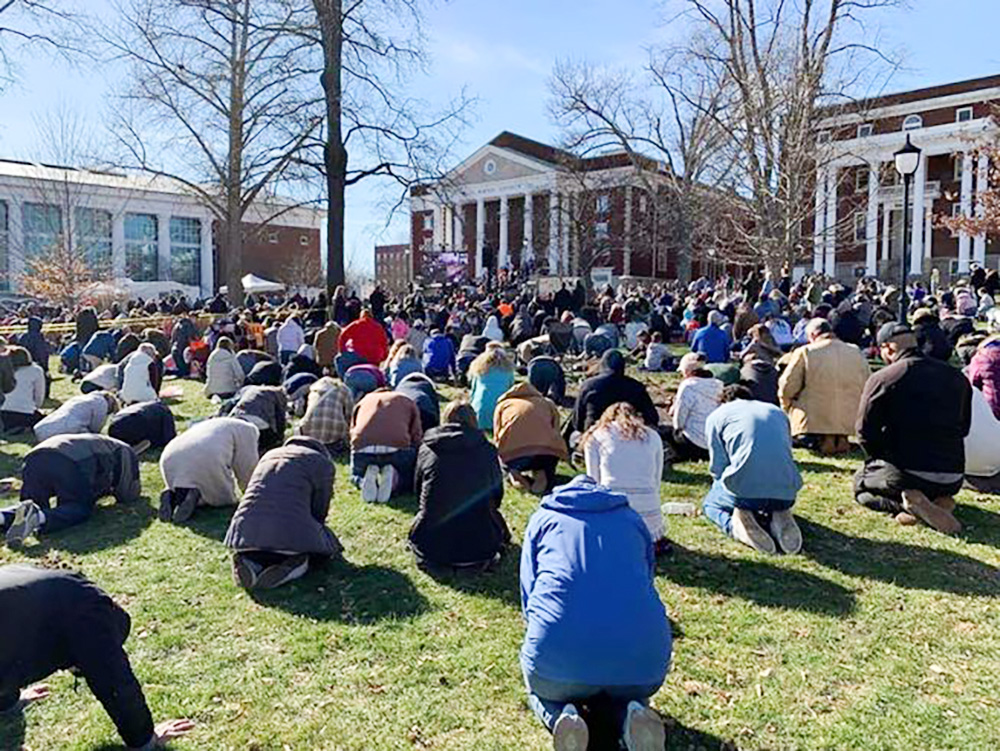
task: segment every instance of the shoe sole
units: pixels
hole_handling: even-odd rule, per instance
[[[161,494],[158,517],[161,522],[168,523],[172,520],[173,513],[172,498],[168,491],[164,491],[164,494]]]
[[[658,715],[650,709],[646,708],[641,711],[634,712],[630,717],[629,727],[625,737],[626,750],[631,751],[661,751],[665,748],[666,736],[664,724]]]
[[[961,531],[961,525],[950,512],[934,504],[922,494],[903,491],[903,506],[906,511],[924,521],[927,525],[940,532],[947,534],[955,534]]]
[[[234,578],[238,586],[248,590],[254,588],[257,583],[257,578],[248,562],[241,561],[234,564],[233,568]]]
[[[377,468],[370,464],[371,471],[367,470],[362,481],[360,490],[362,499],[365,503],[373,503],[377,500],[378,492]]]
[[[798,527],[793,518],[789,517],[788,522],[775,524],[774,521],[775,517],[772,517],[772,526],[771,531],[774,538],[776,538],[778,545],[785,554],[792,555],[799,553],[802,547],[802,538],[801,531]]]
[[[187,522],[193,515],[197,506],[197,497],[190,492],[185,494],[184,498],[174,509],[172,515],[172,521],[176,524],[181,524]]]
[[[255,589],[273,589],[300,577],[294,575],[302,565],[308,566],[308,557],[302,556],[278,565],[266,568],[260,575],[256,577]]]
[[[395,472],[391,469],[391,465],[387,465],[378,473],[377,494],[376,500],[379,504],[386,504],[390,500],[392,493],[394,476]]]
[[[29,517],[27,508],[23,504],[16,507],[14,519],[5,536],[6,543],[10,546],[22,544],[25,539],[29,536],[28,527],[28,521]]]
[[[589,740],[589,731],[585,722],[580,716],[563,715],[557,721],[553,730],[553,751],[587,751]]]
[[[750,523],[738,522],[739,516],[734,513],[732,520],[733,538],[759,552],[771,554],[776,554],[777,550],[775,542],[750,514]]]

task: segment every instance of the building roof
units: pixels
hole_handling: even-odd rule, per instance
[[[993,75],[944,84],[940,84],[916,89],[891,93],[818,108],[818,114],[823,117],[839,114],[843,114],[902,104],[906,104],[953,95],[1000,87],[1000,74]]]

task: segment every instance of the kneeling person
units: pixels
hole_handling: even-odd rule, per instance
[[[108,427],[108,435],[131,445],[139,454],[150,448],[163,448],[176,437],[175,420],[169,407],[161,401],[151,401],[138,403],[122,409],[111,418]]]

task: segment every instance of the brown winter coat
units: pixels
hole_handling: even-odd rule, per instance
[[[528,383],[521,383],[514,386],[500,397],[495,410],[493,423],[495,439],[501,459],[505,462],[524,457],[539,456],[556,456],[563,460],[568,458],[567,447],[560,433],[560,416],[555,404]]]
[[[316,362],[323,367],[331,367],[337,352],[341,330],[339,325],[331,321],[322,328],[317,331],[314,338],[314,345],[316,352]]]
[[[399,449],[417,448],[422,441],[423,433],[419,411],[415,403],[405,395],[387,390],[380,390],[368,394],[359,401],[354,409],[351,432],[351,449],[356,450],[371,446],[385,446]]]

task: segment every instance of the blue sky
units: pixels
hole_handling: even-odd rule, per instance
[[[682,22],[665,23],[680,5],[680,0],[460,0],[438,1],[426,14],[426,30],[432,63],[427,75],[414,79],[410,94],[441,105],[464,87],[479,99],[475,120],[465,135],[459,158],[470,153],[504,129],[539,140],[557,142],[558,133],[546,113],[547,77],[557,59],[585,59],[600,64],[637,67],[645,60],[644,47],[685,33]],[[1000,3],[996,0],[911,0],[908,9],[881,12],[875,22],[884,48],[900,53],[905,67],[890,81],[889,90],[899,90],[1000,73],[1000,53],[994,52],[996,29],[1000,27]],[[33,119],[59,107],[73,107],[99,134],[107,92],[106,72],[75,70],[41,55],[22,60],[20,83],[0,96],[0,158],[30,158],[39,151]],[[375,243],[407,241],[407,226],[403,216],[386,229],[387,186],[367,182],[349,192],[346,252],[349,266],[371,270]],[[87,0],[87,7],[103,5],[107,0]]]

